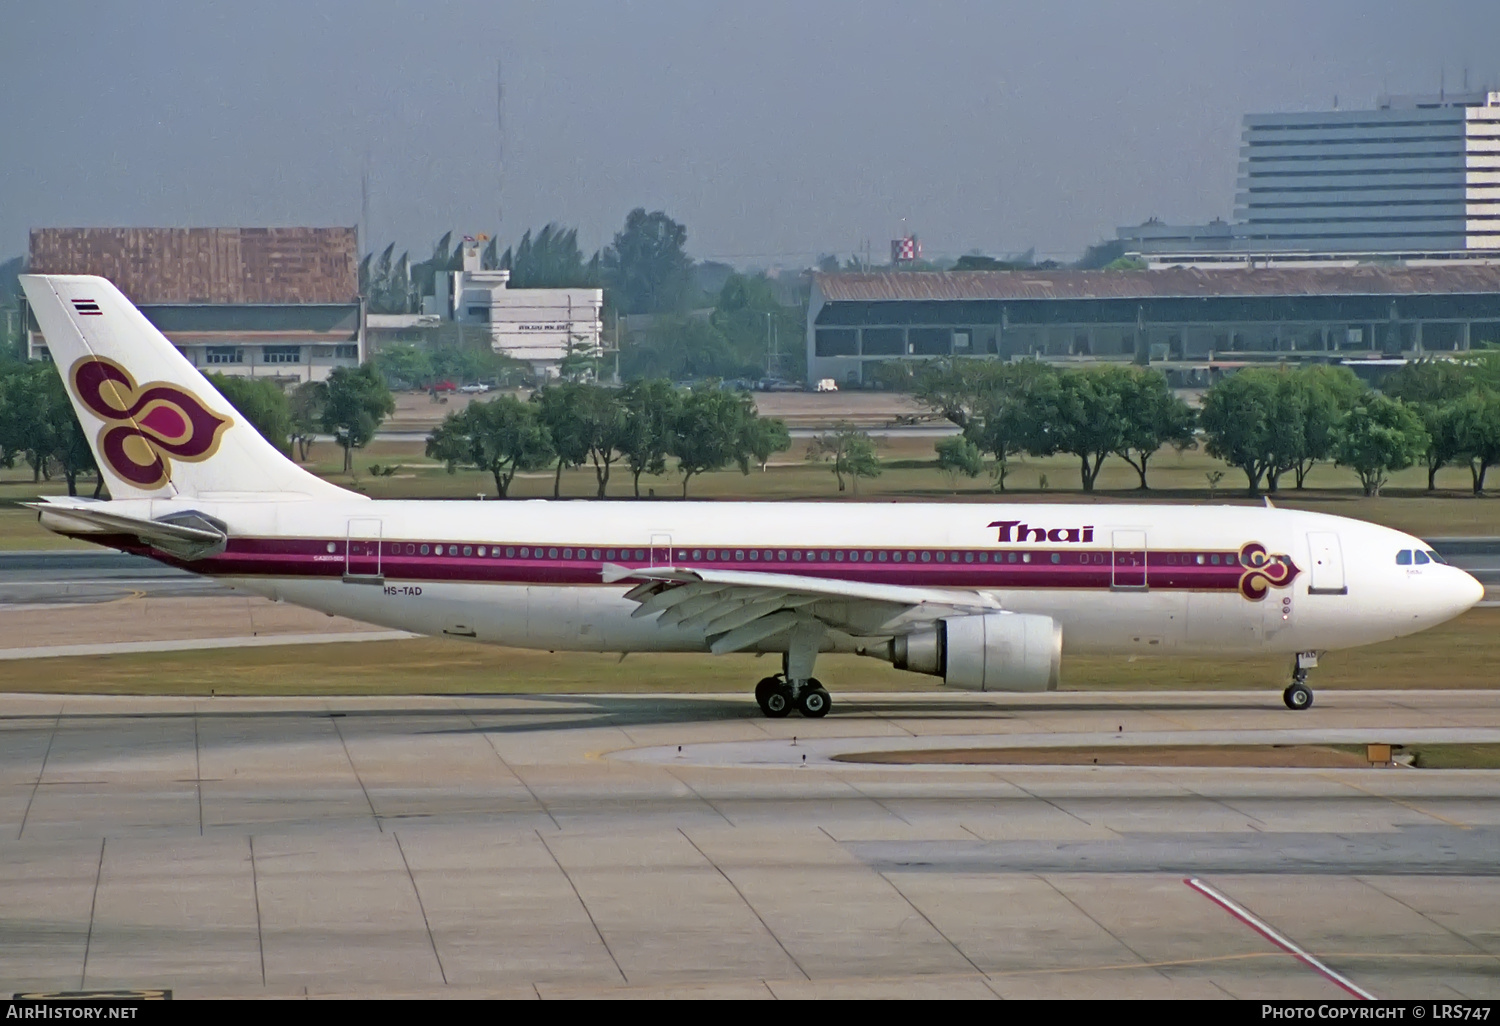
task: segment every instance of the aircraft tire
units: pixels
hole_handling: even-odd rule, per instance
[[[778,677],[772,676],[764,678],[756,684],[755,693],[756,701],[764,713],[770,714],[767,703],[772,692],[785,686]]]
[[[1301,711],[1310,708],[1313,703],[1313,692],[1304,683],[1294,682],[1285,689],[1283,696],[1286,706],[1295,711]]]
[[[827,691],[814,681],[812,686],[804,689],[798,699],[797,705],[803,716],[809,718],[820,718],[826,716],[831,707],[831,697]]]
[[[786,718],[791,712],[794,705],[790,688],[777,680],[775,689],[770,689],[762,706],[765,715],[769,718]]]

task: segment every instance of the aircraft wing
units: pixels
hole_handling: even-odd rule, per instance
[[[901,635],[926,626],[940,618],[1001,611],[997,600],[982,592],[866,583],[787,574],[670,567],[632,568],[607,563],[602,571],[605,582],[639,581],[625,596],[639,604],[633,617],[656,617],[660,626],[702,631],[715,655],[739,651],[811,619],[832,630],[860,637]]]

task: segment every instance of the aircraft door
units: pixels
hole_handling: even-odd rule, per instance
[[[1308,595],[1344,595],[1348,593],[1340,542],[1338,535],[1331,532],[1310,532],[1308,536],[1310,568]]]
[[[673,565],[672,552],[672,535],[663,533],[659,533],[650,535],[650,566],[655,567],[667,567]]]
[[[1146,570],[1147,556],[1147,537],[1145,531],[1129,530],[1115,530],[1112,535],[1113,560],[1111,584],[1113,589],[1144,590],[1147,586]]]
[[[349,519],[347,526],[344,580],[350,583],[383,583],[381,563],[382,520],[370,518]]]

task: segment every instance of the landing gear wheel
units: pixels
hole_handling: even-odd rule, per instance
[[[809,680],[808,686],[804,687],[797,699],[797,704],[800,711],[806,718],[820,718],[827,715],[831,707],[831,696],[816,680]]]
[[[771,684],[762,683],[765,687],[765,697],[761,701],[762,685],[757,685],[757,696],[764,714],[769,718],[786,718],[791,712],[794,704],[790,689],[786,684],[775,678],[768,678]]]
[[[770,676],[759,681],[755,689],[755,698],[762,711],[769,714],[767,703],[770,696],[774,691],[785,686],[778,676]]]
[[[1286,705],[1289,709],[1300,711],[1311,707],[1313,703],[1313,692],[1303,682],[1294,682],[1285,689],[1283,696]]]

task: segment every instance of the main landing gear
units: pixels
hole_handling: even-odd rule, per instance
[[[757,703],[768,718],[785,718],[795,708],[806,717],[819,718],[826,716],[831,707],[831,696],[816,678],[808,678],[803,681],[789,683],[781,673],[761,680],[757,685],[755,692]]]
[[[1305,684],[1309,669],[1317,667],[1317,652],[1303,652],[1297,654],[1294,661],[1293,678],[1292,683],[1284,690],[1283,698],[1287,707],[1295,711],[1300,711],[1311,707],[1314,698],[1312,690]]]
[[[791,630],[781,673],[761,680],[755,688],[756,699],[764,714],[771,718],[785,718],[795,708],[808,718],[820,718],[827,715],[831,707],[831,696],[811,673],[824,636],[824,627],[819,621],[809,620],[800,623]]]

